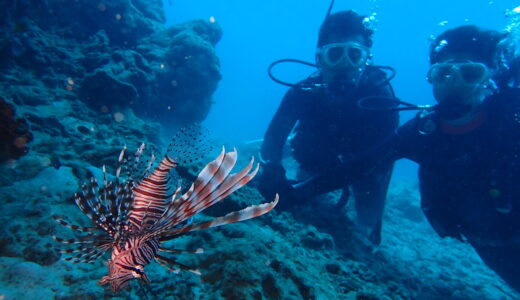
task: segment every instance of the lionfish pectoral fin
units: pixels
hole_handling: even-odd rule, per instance
[[[142,274],[140,279],[146,284],[150,284],[151,282],[148,277],[144,272],[143,274]]]
[[[199,254],[204,253],[204,249],[203,248],[193,249],[195,250],[185,249],[168,249],[160,247],[159,246],[159,251],[163,252],[172,253],[177,253],[175,254],[184,253]]]
[[[109,283],[110,281],[110,276],[106,275],[107,276],[103,276],[98,282],[99,285],[104,285]]]
[[[215,204],[223,199],[250,181],[256,174],[258,170],[258,165],[253,171],[253,158],[245,168],[238,172],[233,174],[230,173],[236,162],[237,156],[237,151],[226,153],[224,148],[222,153],[212,162],[207,165],[201,172],[188,192],[181,196],[180,200],[172,209],[172,213],[168,215],[170,219],[165,227],[177,224]]]
[[[180,263],[172,259],[167,258],[163,256],[156,254],[155,259],[159,264],[171,271],[175,273],[179,273],[180,269],[187,271],[191,272],[198,275],[201,275],[200,271],[198,270]],[[175,268],[172,267],[177,266],[179,269]]]
[[[71,223],[63,218],[60,217],[56,215],[52,215],[51,217],[58,223],[65,227],[69,228],[72,230],[77,231],[83,233],[90,233],[93,231],[95,231],[99,229],[96,227],[85,227],[76,225]]]
[[[224,216],[215,218],[209,221],[201,223],[190,225],[183,227],[164,232],[161,235],[161,241],[166,241],[178,237],[178,236],[188,232],[199,230],[207,228],[221,226],[227,224],[238,222],[246,220],[260,216],[268,212],[274,208],[277,204],[279,200],[278,194],[276,194],[275,199],[271,202],[253,206],[248,207],[243,209],[239,211],[231,212]]]

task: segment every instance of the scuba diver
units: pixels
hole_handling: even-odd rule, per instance
[[[285,169],[282,164],[282,154],[285,143],[289,139],[293,157],[299,163],[299,177],[310,176],[330,172],[331,168],[352,157],[359,155],[391,135],[399,122],[398,111],[391,113],[365,110],[358,107],[357,103],[359,99],[369,96],[385,99],[394,98],[393,89],[389,83],[390,79],[383,70],[392,68],[371,65],[371,51],[373,30],[364,22],[365,17],[351,10],[328,14],[320,28],[317,46],[316,60],[319,71],[308,78],[292,86],[285,95],[265,134],[261,150],[261,157],[263,161],[262,174],[258,183],[261,194],[269,198],[279,192],[281,200],[279,204],[280,208],[304,204],[310,197],[293,198],[291,194],[293,181],[287,179]],[[361,173],[350,183],[338,188],[344,190],[338,205],[343,207],[350,195],[350,188],[353,194],[359,223],[373,244],[380,244],[381,224],[386,195],[394,163],[389,162],[376,173],[366,177]],[[321,190],[320,195],[334,190]],[[288,138],[293,130],[295,137]]]
[[[431,65],[427,77],[433,88],[433,94],[438,104],[429,110],[424,110],[397,130],[386,141],[356,158],[337,167],[329,173],[314,177],[292,190],[295,195],[307,195],[320,192],[315,189],[329,189],[338,188],[356,179],[360,172],[378,174],[377,168],[386,169],[388,163],[401,158],[407,158],[419,164],[421,207],[429,222],[440,237],[450,237],[469,242],[484,262],[512,287],[520,292],[520,194],[520,90],[515,83],[518,76],[516,67],[508,65],[512,46],[503,42],[508,35],[467,25],[446,31],[438,36],[431,47],[430,56]],[[371,169],[365,168],[367,164],[375,167]],[[344,174],[343,178],[337,178],[337,174]]]

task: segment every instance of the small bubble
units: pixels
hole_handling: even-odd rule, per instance
[[[209,21],[211,23],[215,23],[215,21],[216,21],[214,16],[210,16]]]
[[[115,17],[116,20],[119,21],[122,19],[122,15],[120,14],[116,14]]]
[[[5,166],[11,169],[15,169],[17,166],[17,161],[14,159],[9,159],[5,162]]]
[[[70,85],[74,85],[74,80],[73,79],[69,77],[67,80],[67,83]]]
[[[170,110],[173,108],[170,106],[168,106],[167,109]]]
[[[98,10],[103,12],[106,11],[107,7],[105,6],[107,5],[102,2],[101,1],[98,5]]]
[[[122,122],[124,119],[124,114],[120,112],[115,112],[113,116],[115,121],[118,122]]]
[[[40,187],[41,191],[45,191],[49,188],[48,187],[44,185]]]
[[[175,80],[172,80],[171,83],[172,86],[176,87],[178,84],[179,83]]]
[[[445,20],[440,22],[437,24],[440,26],[445,26],[449,23],[447,22],[449,21]]]
[[[101,107],[101,112],[106,113],[110,110],[109,109],[108,106],[104,105]]]
[[[434,49],[434,52],[439,52],[449,43],[445,40],[443,40],[439,42],[439,46],[438,44]]]
[[[165,68],[165,65],[164,64],[160,64],[160,68],[163,69]]]
[[[51,163],[52,163],[50,158],[48,157],[44,157],[43,159],[42,157],[41,163],[40,161],[41,166],[46,167],[51,165]]]

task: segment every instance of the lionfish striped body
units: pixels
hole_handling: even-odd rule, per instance
[[[111,258],[106,262],[110,273],[99,281],[100,285],[110,284],[112,292],[117,292],[128,284],[131,279],[139,279],[148,283],[144,268],[153,260],[175,272],[184,269],[198,274],[198,271],[162,255],[161,252],[174,253],[200,253],[201,249],[193,250],[166,249],[161,247],[161,243],[178,237],[188,232],[227,224],[257,217],[270,211],[278,203],[278,195],[272,202],[250,207],[198,224],[189,224],[188,219],[221,200],[250,181],[258,171],[258,165],[253,171],[253,158],[243,170],[233,174],[230,173],[236,162],[237,156],[236,151],[226,153],[224,149],[218,157],[204,168],[189,189],[179,198],[180,187],[171,195],[169,187],[169,172],[178,165],[176,160],[167,155],[151,173],[139,181],[128,180],[120,182],[119,177],[125,149],[120,154],[115,182],[107,182],[105,168],[103,185],[100,189],[95,179],[90,180],[90,185],[84,185],[82,193],[75,194],[75,201],[84,214],[88,216],[97,227],[81,227],[55,217],[58,222],[76,231],[89,234],[76,240],[54,237],[57,241],[78,247],[61,251],[68,254],[79,253],[64,259],[74,262],[93,262],[107,251],[112,250]],[[141,155],[144,145],[136,153],[137,158]]]

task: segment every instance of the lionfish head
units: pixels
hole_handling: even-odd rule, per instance
[[[144,267],[140,265],[130,266],[117,263],[110,259],[107,264],[109,269],[109,274],[101,279],[97,284],[103,285],[110,284],[110,288],[113,293],[116,293],[128,286],[130,280],[134,279],[138,279],[148,284],[150,282],[147,276],[144,272]]]

